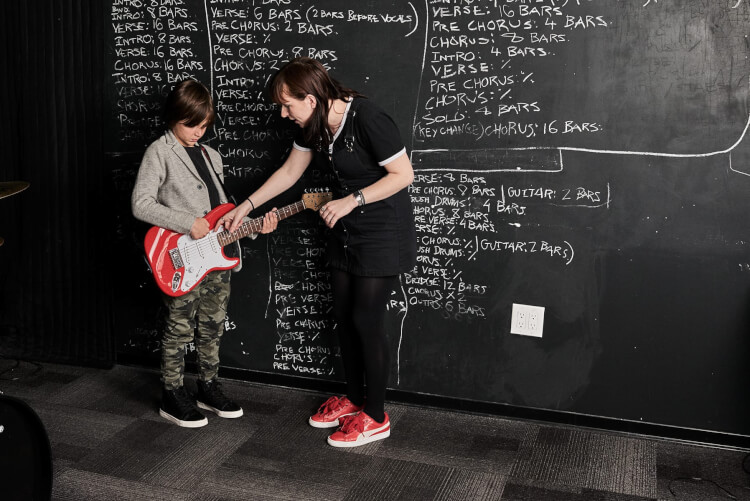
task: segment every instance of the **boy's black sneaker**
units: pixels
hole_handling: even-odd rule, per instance
[[[208,420],[195,406],[192,399],[183,386],[174,390],[168,390],[164,389],[162,395],[162,400],[159,414],[166,419],[182,427],[195,428],[204,426],[208,424]]]
[[[220,417],[227,418],[238,418],[243,415],[243,411],[240,406],[227,398],[223,393],[221,389],[221,383],[216,379],[206,382],[199,380],[197,382],[198,393],[197,394],[197,403],[198,407],[214,412]]]

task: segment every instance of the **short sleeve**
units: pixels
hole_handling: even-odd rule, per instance
[[[358,131],[362,140],[380,166],[386,165],[407,151],[401,139],[398,128],[390,116],[367,99],[362,99],[362,103],[359,108],[355,117]]]
[[[298,128],[297,133],[296,131],[293,144],[293,148],[304,152],[308,152],[313,150],[307,143],[304,138],[304,133],[302,128]]]

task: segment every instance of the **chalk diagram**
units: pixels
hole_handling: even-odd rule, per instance
[[[554,139],[555,146],[532,144],[516,147],[496,148],[486,146],[484,139],[476,149],[466,142],[455,148],[441,148],[441,138],[423,141],[427,147],[416,147],[412,137],[411,158],[416,172],[460,172],[480,174],[513,173],[562,173],[566,168],[566,154],[583,153],[598,155],[617,155],[690,159],[726,156],[729,171],[742,176],[750,176],[750,167],[734,161],[736,152],[743,160],[750,157],[745,146],[750,120],[747,116],[737,137],[731,144],[697,153],[675,153],[665,149],[632,149],[584,147],[577,145],[575,139],[565,142],[558,136]],[[438,26],[446,26],[458,36],[476,34],[469,26],[469,16],[495,22],[499,17],[473,8],[479,5],[498,5],[504,2],[474,2],[471,9],[452,13],[441,19],[437,14],[440,4],[424,0],[424,4],[418,8],[411,2],[402,5],[403,10],[411,12],[415,22],[404,26],[403,37],[424,36],[419,87],[414,116],[414,125],[418,123],[420,113],[424,111],[429,92],[428,78],[436,79],[435,74],[429,63],[437,57],[432,52],[450,54],[456,47],[430,49],[430,39],[441,35]],[[639,16],[643,12],[666,18],[677,11],[674,2],[647,0],[623,4],[617,2],[618,8],[629,9],[628,15]],[[724,22],[747,25],[747,3],[738,0],[735,4],[726,7]],[[402,295],[404,308],[398,311],[400,322],[396,371],[400,378],[400,357],[404,326],[409,306],[406,289],[402,280],[398,293]],[[581,33],[587,36],[595,30],[605,33],[609,26],[596,26],[596,23],[611,23],[610,19],[599,20],[592,14],[591,25],[579,30],[569,29],[564,34],[571,39]],[[739,63],[735,80],[743,79],[742,85],[736,83],[732,92],[748,94],[750,79]],[[611,194],[607,188],[605,199],[595,205],[567,205],[566,207],[608,208],[611,203]],[[208,0],[203,0],[209,46],[213,46]],[[210,87],[214,93],[214,53],[209,50]],[[499,36],[491,42],[498,46],[511,44],[513,38]],[[460,47],[464,57],[473,50],[478,54],[488,47]],[[516,85],[533,81],[528,71],[524,76],[517,75]],[[684,11],[693,8],[699,9],[704,2],[690,0]],[[508,60],[501,61],[491,71],[501,74]],[[514,160],[535,156],[533,162],[515,165]],[[588,8],[595,10],[608,2],[587,2]],[[512,96],[504,92],[495,97],[495,103]],[[273,291],[269,281],[269,305]],[[513,3],[515,9],[530,8]],[[685,53],[693,51],[694,47],[684,47]],[[544,142],[544,136],[539,136],[535,142]],[[376,31],[378,25],[365,26]],[[667,57],[673,57],[674,53],[666,51]],[[501,137],[493,143],[503,143]],[[738,14],[729,20],[729,14]]]
[[[300,21],[312,26],[316,23],[315,9],[327,12],[325,20],[340,19],[339,15],[343,14],[348,17],[347,21],[362,22],[361,26],[377,28],[379,24],[392,23],[403,29],[405,38],[415,34],[421,27],[420,16],[412,2],[401,3],[395,2],[389,7],[378,6],[377,14],[371,14],[367,8],[363,8],[362,14],[351,5],[347,5],[347,10],[338,11],[335,6],[329,4],[319,7],[314,4],[304,7],[276,10],[284,12],[293,12],[295,16],[300,14]],[[269,272],[265,313],[266,318],[274,315],[278,321],[282,314],[274,305],[281,293],[276,287],[281,283],[279,276],[283,275],[291,281],[283,284],[284,290],[292,294],[295,287],[299,287],[304,279],[295,281],[282,270],[279,270],[272,256],[272,249],[268,240],[265,250]],[[218,61],[222,56],[209,49],[208,56],[208,84],[213,95],[217,97],[217,89],[222,86],[217,81],[221,72],[214,71]],[[282,61],[278,60],[264,68],[266,72],[248,79],[253,87],[265,88]],[[211,7],[209,0],[203,0],[203,12],[206,28],[205,35],[209,48],[215,47],[216,36],[212,28]],[[301,42],[299,46],[293,47],[287,43],[281,51],[290,57],[298,55],[308,55],[304,53],[295,55],[295,51],[300,51],[305,43]],[[291,342],[293,338],[288,338],[288,332],[284,332],[277,327],[276,334],[279,338],[279,343]],[[312,316],[329,314],[332,309],[328,304]],[[271,41],[274,34],[270,32],[260,35],[265,44]],[[328,362],[329,367],[325,368],[326,376],[333,376],[333,366]],[[221,139],[214,127],[211,131],[211,140]],[[261,18],[259,7],[254,7],[253,14]],[[291,31],[284,24],[281,20],[279,25],[284,27],[283,31]],[[316,343],[317,333],[308,341]],[[258,91],[258,98],[262,95]]]
[[[419,134],[424,132],[424,117],[431,114],[441,101],[436,95],[443,91],[442,102],[444,115],[430,118],[436,123],[454,122],[459,125],[444,128],[447,132],[443,142],[455,142],[451,137],[458,131],[464,132],[474,127],[469,109],[449,105],[451,94],[466,89],[467,78],[462,83],[455,69],[455,60],[471,62],[481,60],[478,54],[487,55],[487,51],[482,52],[482,44],[502,44],[501,40],[486,37],[482,39],[473,20],[462,23],[459,15],[443,19],[440,11],[425,3],[424,46],[417,103],[413,118],[411,158],[416,172],[435,173],[461,173],[487,175],[500,173],[549,174],[562,173],[565,169],[565,155],[571,153],[584,153],[598,155],[616,155],[659,158],[690,159],[726,157],[728,171],[743,176],[750,176],[750,152],[747,141],[747,134],[750,127],[750,114],[746,117],[736,138],[727,140],[729,144],[694,153],[677,153],[664,149],[628,149],[585,147],[575,145],[575,140],[566,141],[538,135],[532,143],[549,142],[568,145],[549,146],[536,144],[514,147],[490,147],[484,139],[475,141],[482,146],[472,148],[459,138],[457,148],[442,147],[440,137],[427,133],[418,138]],[[642,4],[623,7],[640,20],[652,13],[661,20],[675,14],[684,15],[687,26],[679,34],[682,53],[670,47],[669,57],[694,57],[696,48],[706,41],[699,36],[710,37],[715,30],[728,39],[733,29],[723,30],[717,26],[720,22],[710,19],[713,25],[703,33],[695,33],[696,13],[703,12],[697,3],[675,7],[673,2],[660,2],[648,0]],[[748,60],[747,29],[750,25],[749,7],[741,0],[732,5],[722,8],[716,17],[724,23],[740,26],[741,36],[734,34],[734,48],[742,57],[735,72],[729,77],[722,75],[725,80],[734,80],[727,85],[738,98],[736,102],[746,108],[750,89]],[[402,286],[405,308],[402,314],[397,357],[397,373],[400,374],[400,361],[404,322],[408,314],[409,303],[406,290]],[[585,16],[593,29],[607,30],[615,23],[603,16]],[[612,202],[610,187],[607,183],[606,197],[599,203],[587,205],[565,205],[565,207],[604,208],[609,209]],[[491,98],[483,97],[485,104],[489,101],[496,105],[510,96],[512,90],[508,89]],[[663,44],[658,50],[664,49],[670,42],[661,32],[649,39],[649,47],[656,46],[656,40]],[[511,61],[498,57],[498,63],[493,70],[505,69]],[[465,47],[458,37],[467,35],[476,44]],[[471,91],[462,104],[479,102],[478,93],[471,96]],[[515,83],[526,83],[532,74],[516,75]],[[569,41],[577,34],[573,30],[558,36]],[[738,153],[742,161],[735,165],[733,153]],[[474,63],[470,68],[475,72],[480,63]],[[708,13],[699,21],[708,23]],[[729,55],[730,66],[734,67],[735,60]],[[656,22],[657,28],[663,30],[663,24]],[[724,68],[716,68],[717,74],[721,74]],[[687,40],[692,36],[697,38],[695,42]],[[495,142],[502,143],[504,138],[498,138]],[[555,35],[550,35],[545,40],[554,39]],[[521,228],[520,222],[511,224]],[[435,14],[436,18],[431,19],[429,14]],[[483,131],[481,124],[475,128]],[[420,143],[430,145],[423,148]],[[555,56],[549,50],[547,55]]]

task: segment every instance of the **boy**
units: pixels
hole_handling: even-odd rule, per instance
[[[198,142],[214,121],[215,115],[210,91],[198,81],[189,79],[177,84],[167,97],[163,116],[169,129],[146,149],[136,180],[131,200],[133,216],[150,224],[199,239],[207,235],[210,229],[209,223],[204,217],[210,210],[227,201],[223,186],[223,162],[218,152]],[[243,413],[241,407],[224,395],[218,380],[219,348],[230,291],[230,269],[209,272],[194,289],[179,297],[162,296],[168,313],[162,339],[161,376],[163,387],[160,415],[182,427],[203,427],[209,422],[196,407],[183,385],[185,345],[194,339],[200,367],[200,377],[197,383],[197,405],[224,418],[239,418]],[[264,219],[262,233],[273,231],[278,221],[268,213]]]

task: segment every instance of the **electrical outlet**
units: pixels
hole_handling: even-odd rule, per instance
[[[528,328],[528,316],[525,310],[523,308],[518,311],[516,318],[516,327],[523,330]]]
[[[539,321],[539,317],[537,312],[532,310],[533,311],[529,311],[527,324],[529,331],[534,332],[536,332],[538,327]]]
[[[510,333],[514,334],[525,335],[537,337],[542,337],[545,307],[543,307],[519,304],[513,303]]]

